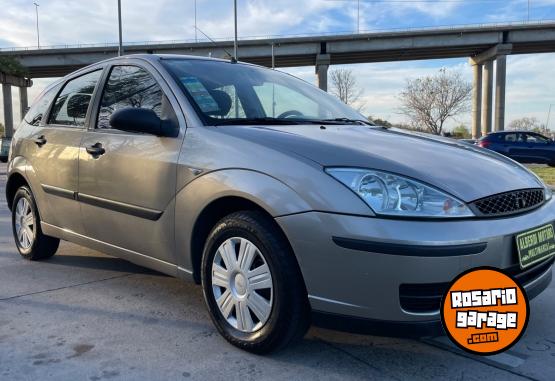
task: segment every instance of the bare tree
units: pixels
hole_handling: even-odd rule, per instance
[[[545,125],[541,123],[537,118],[533,117],[525,117],[513,120],[508,126],[508,130],[515,130],[532,131],[541,132],[545,130]]]
[[[454,72],[449,72],[443,68],[437,74],[407,81],[406,89],[401,92],[400,97],[402,104],[400,112],[409,117],[413,125],[426,128],[430,132],[439,135],[443,132],[445,122],[450,118],[469,110],[472,87],[469,82],[464,81],[460,73]]]
[[[352,70],[346,69],[335,69],[330,72],[331,85],[332,85],[331,93],[337,97],[346,104],[357,109],[359,112],[365,106],[361,99],[363,91],[359,86]]]

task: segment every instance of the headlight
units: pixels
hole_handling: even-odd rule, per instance
[[[545,189],[545,200],[547,201],[551,200],[551,199],[553,195],[553,190],[548,186],[546,186]]]
[[[327,168],[326,172],[351,189],[365,201],[372,209],[377,214],[405,217],[433,217],[437,218],[470,217],[474,216],[470,209],[462,202],[443,192],[411,179],[385,172],[353,168]]]

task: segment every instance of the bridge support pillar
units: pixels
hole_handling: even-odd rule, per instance
[[[483,86],[482,109],[482,135],[484,136],[491,132],[492,132],[492,123],[493,89],[493,60],[489,60],[484,63],[483,68]]]
[[[495,131],[503,131],[505,122],[505,98],[506,76],[506,55],[501,55],[496,58],[496,76],[495,87],[496,91],[495,96],[495,123],[494,125]]]
[[[5,129],[4,136],[7,137],[12,137],[13,133],[13,119],[12,100],[11,85],[9,84],[3,83],[2,86],[3,99],[4,121],[4,125]]]
[[[319,54],[316,59],[315,72],[317,76],[317,83],[319,88],[325,91],[328,91],[328,71],[330,64],[330,54]]]
[[[504,130],[505,104],[506,72],[506,56],[512,52],[512,44],[498,44],[470,58],[469,63],[473,66],[474,82],[473,84],[472,131],[473,138],[480,138],[480,129],[482,137],[492,132],[493,104],[493,62],[496,61],[495,96],[495,118],[494,127],[495,131],[499,131]]]
[[[19,87],[20,108],[20,120],[23,120],[28,108],[28,98],[27,87],[23,86]]]
[[[483,64],[472,64],[473,70],[473,81],[472,104],[472,138],[477,139],[481,137],[481,117],[482,111],[481,107],[482,97],[482,72]]]

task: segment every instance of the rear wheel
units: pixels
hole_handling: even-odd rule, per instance
[[[34,198],[30,190],[27,186],[21,186],[16,193],[12,205],[12,229],[16,245],[21,256],[30,260],[39,260],[49,258],[55,254],[59,245],[59,239],[44,235],[40,227],[40,219]]]
[[[285,238],[272,219],[261,213],[252,211],[234,213],[222,219],[210,233],[204,251],[202,263],[202,282],[205,300],[214,323],[221,334],[232,344],[242,349],[257,353],[265,353],[278,349],[303,336],[309,325],[309,310],[305,286],[294,256]]]

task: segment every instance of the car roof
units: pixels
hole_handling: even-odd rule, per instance
[[[148,62],[157,62],[163,59],[178,59],[199,60],[231,63],[231,60],[227,59],[191,55],[171,54],[149,54],[144,53],[140,54],[133,54],[114,57],[99,61],[70,73],[60,78],[47,86],[41,93],[42,94],[61,83],[66,81],[69,77],[88,70],[93,67],[95,67],[103,64],[109,62],[125,61],[126,59],[135,58],[141,59]],[[258,66],[246,62],[239,61],[236,63],[245,65]]]
[[[146,54],[132,54],[109,58],[92,64],[82,68],[69,74],[63,77],[71,76],[82,71],[85,71],[93,67],[107,63],[112,62],[125,61],[129,59],[140,59],[149,62],[158,62],[161,60],[178,59],[182,59],[204,61],[210,61],[226,63],[230,63],[233,62],[229,59],[215,58],[211,57],[190,55],[170,54]],[[245,62],[239,61],[236,63],[245,65],[258,66]]]
[[[534,131],[518,130],[509,130],[507,131],[497,131],[489,133],[488,135],[500,135],[512,133],[521,133],[540,134],[540,133]]]

